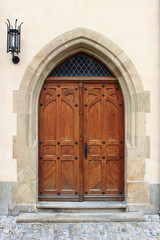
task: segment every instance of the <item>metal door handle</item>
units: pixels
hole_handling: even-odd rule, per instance
[[[87,159],[88,155],[88,144],[86,143],[84,143],[84,158]]]

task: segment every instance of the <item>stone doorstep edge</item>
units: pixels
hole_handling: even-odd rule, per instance
[[[87,205],[87,202],[83,203],[76,203],[78,202],[73,203],[61,202],[63,203],[57,202],[51,203],[47,202],[43,202],[43,203],[38,202],[36,206],[39,209],[60,209],[94,209],[123,209],[127,208],[127,207],[126,203],[121,202],[113,203],[106,202],[104,203],[100,202],[96,203],[98,202],[91,203],[90,201]]]
[[[51,222],[60,223],[80,222],[146,222],[145,216],[142,213],[138,212],[128,212],[126,213],[100,213],[90,213],[92,214],[85,213],[81,214],[74,213],[70,214],[66,213],[22,213],[18,216],[16,218],[16,222],[19,223],[29,223],[40,222],[38,223],[44,222],[48,222],[53,223]]]

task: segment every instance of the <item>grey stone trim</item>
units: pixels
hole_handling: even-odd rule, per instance
[[[154,205],[155,209],[155,213],[158,213],[160,210],[160,184],[150,184],[150,203]]]
[[[8,207],[8,214],[12,216],[16,216],[20,214],[20,213],[31,212],[29,213],[37,212],[37,209],[35,204],[10,204]]]
[[[132,212],[142,212],[144,214],[151,214],[151,215],[156,213],[155,209],[155,205],[153,204],[147,203],[149,204],[128,204],[127,209],[127,211]]]
[[[10,182],[0,181],[0,215],[7,215],[8,213],[8,205],[12,203],[12,182]]]
[[[134,213],[125,212],[121,213],[57,213],[36,213],[32,214],[28,213],[22,213],[17,217],[16,218],[17,223],[22,223],[20,222],[26,223],[30,222],[31,223],[45,223],[43,222],[50,223],[61,223],[65,222],[66,223],[87,222],[136,222],[144,222],[146,221],[145,217],[142,213],[138,212]]]

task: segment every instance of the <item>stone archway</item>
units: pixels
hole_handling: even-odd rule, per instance
[[[149,187],[144,178],[145,172],[145,158],[149,158],[149,139],[146,135],[145,113],[149,111],[149,92],[144,92],[142,82],[133,64],[121,48],[104,36],[96,32],[83,28],[79,28],[66,33],[48,43],[34,58],[25,72],[19,90],[14,92],[14,110],[17,114],[17,136],[14,137],[14,157],[17,158],[17,182],[13,182],[13,203],[9,209],[19,208],[22,211],[27,211],[30,209],[35,209],[37,201],[38,166],[38,156],[37,152],[38,146],[38,120],[37,122],[38,100],[39,96],[44,80],[51,71],[54,68],[65,59],[79,52],[87,53],[103,63],[106,67],[112,71],[119,82],[123,93],[125,105],[125,133],[126,141],[125,146],[126,150],[125,191],[127,205],[129,211],[138,210],[149,209],[150,205],[149,200]]]

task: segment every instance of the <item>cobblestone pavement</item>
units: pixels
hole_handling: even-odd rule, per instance
[[[33,240],[31,239],[40,240],[75,240],[160,240],[160,223],[159,218],[156,214],[151,216],[146,216],[147,222],[125,223],[73,223],[17,223],[17,225],[14,217],[0,217],[0,240]]]

